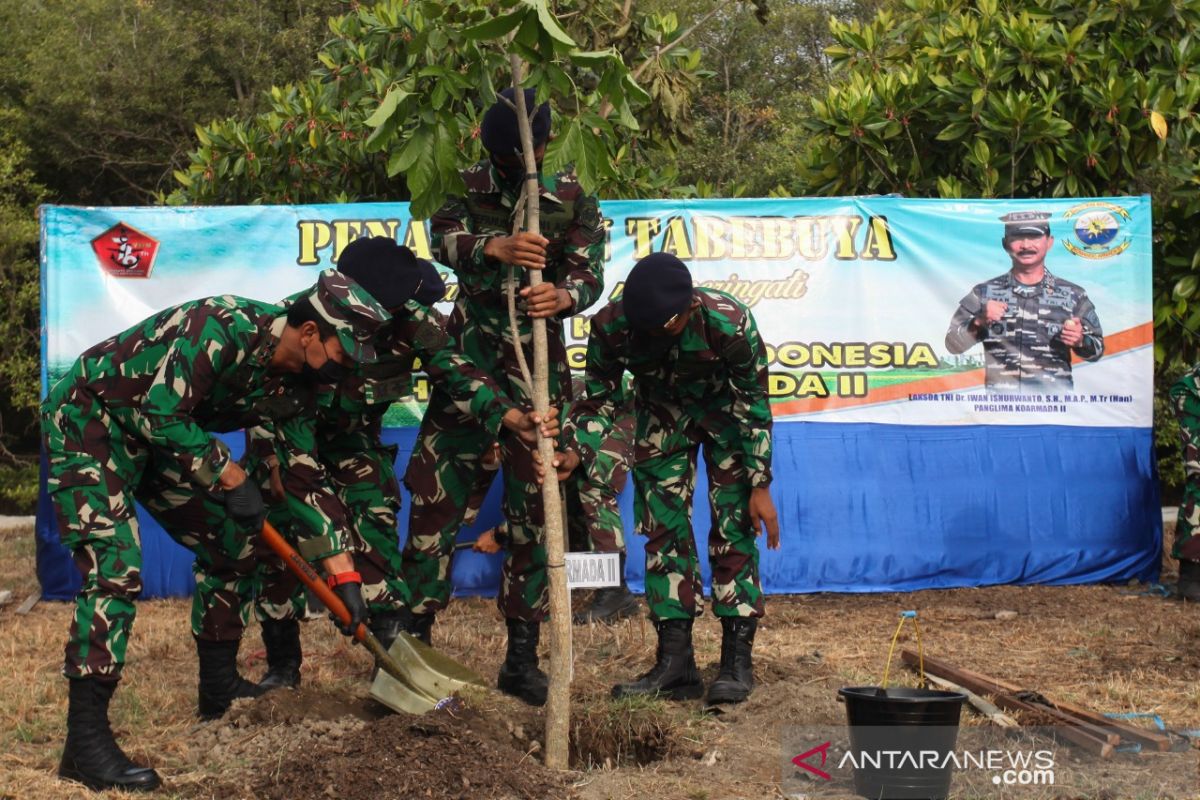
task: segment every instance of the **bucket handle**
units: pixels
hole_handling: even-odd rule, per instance
[[[891,665],[899,636],[906,620],[911,619],[917,637],[919,671],[921,686],[926,684],[923,659],[923,645],[916,610],[901,611],[899,615],[900,619],[892,639],[889,651],[881,689],[887,689]]]

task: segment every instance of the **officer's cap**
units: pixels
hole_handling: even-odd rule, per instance
[[[485,113],[481,123],[480,136],[483,146],[493,155],[510,155],[521,151],[518,121],[514,110],[502,99],[498,99]],[[524,89],[527,112],[531,115],[532,140],[535,147],[548,140],[551,124],[551,112],[548,102],[534,108],[535,92],[533,88]],[[510,101],[515,102],[513,89],[509,86],[499,94]]]
[[[356,239],[348,244],[338,257],[337,270],[351,278],[371,295],[384,309],[399,309],[418,291],[425,277],[422,265],[427,263],[417,257],[410,249],[399,244],[391,237],[377,236]]]
[[[660,329],[674,316],[686,310],[691,303],[693,287],[690,273],[682,261],[672,254],[659,252],[651,254],[641,259],[630,272],[626,280],[622,295],[623,312],[633,330],[650,331]]]
[[[318,315],[333,328],[346,355],[355,362],[367,363],[376,360],[375,350],[371,344],[371,339],[377,330],[391,319],[390,314],[366,291],[353,280],[342,273],[331,269],[322,271],[317,282],[306,297]]]
[[[1005,235],[1050,235],[1049,219],[1053,216],[1050,212],[1034,211],[1021,211],[1019,212],[1011,212],[1000,217],[1005,224]]]

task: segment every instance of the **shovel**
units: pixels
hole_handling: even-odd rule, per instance
[[[466,667],[407,634],[401,633],[388,651],[363,623],[353,634],[373,655],[379,669],[374,679],[370,692],[372,697],[395,711],[419,715],[435,708],[440,702],[468,685],[484,686],[483,679]],[[283,561],[286,566],[321,600],[332,614],[346,625],[350,619],[349,612],[338,596],[323,582],[312,567],[276,530],[269,522],[263,521],[262,539]]]

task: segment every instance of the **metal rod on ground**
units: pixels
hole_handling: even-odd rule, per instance
[[[543,533],[546,552],[548,585],[550,662],[545,735],[545,763],[549,768],[563,769],[567,768],[569,756],[571,627],[565,569],[563,516],[556,473],[552,466],[554,455],[554,442],[539,435],[538,451],[546,472],[542,488],[544,519]],[[540,236],[540,191],[530,123],[523,89],[524,63],[514,52],[510,57],[514,95],[525,170],[526,230]],[[534,355],[534,374],[533,397],[535,410],[543,414],[549,409],[549,371],[546,322],[544,318],[532,319],[532,335]],[[541,270],[529,270],[529,286],[535,286],[543,282]]]

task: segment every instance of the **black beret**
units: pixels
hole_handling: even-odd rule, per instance
[[[691,302],[693,287],[690,273],[684,263],[674,255],[659,252],[651,254],[641,259],[630,272],[626,280],[622,295],[623,312],[632,329],[650,331],[661,328],[675,315],[684,312]]]
[[[360,238],[349,243],[342,251],[337,262],[337,269],[351,278],[370,294],[380,305],[389,310],[399,309],[413,296],[421,280],[420,261],[409,248],[400,245],[389,237],[377,236]]]
[[[415,301],[425,306],[430,306],[442,300],[446,293],[446,286],[434,264],[426,260],[418,259],[418,265],[421,281],[413,297]]]
[[[518,121],[513,109],[502,100],[498,100],[484,114],[481,125],[480,136],[483,146],[493,155],[507,155],[520,151],[520,142]],[[534,110],[535,91],[531,88],[524,90],[527,111],[531,114],[532,139],[535,147],[547,140],[550,132],[551,116],[549,104],[545,102]],[[501,96],[511,101],[514,97],[513,89],[509,87],[501,92]]]

